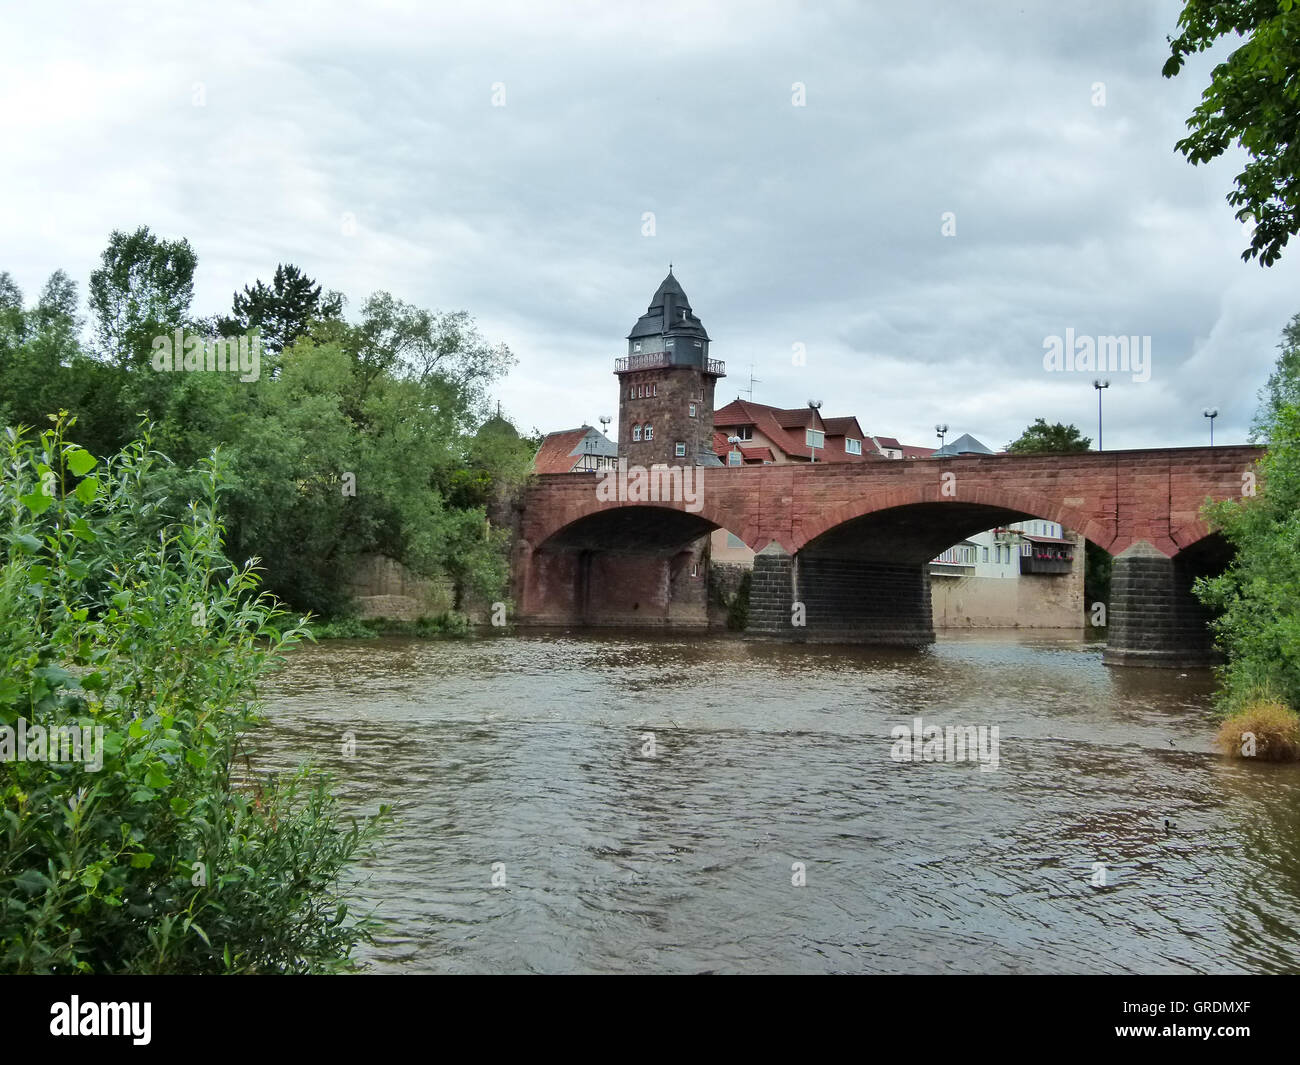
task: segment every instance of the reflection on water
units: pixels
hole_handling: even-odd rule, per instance
[[[345,800],[358,811],[393,802],[398,818],[357,890],[387,922],[387,933],[365,956],[377,972],[757,972],[1295,972],[1300,953],[1300,774],[1293,768],[1228,762],[1212,752],[1208,673],[1105,668],[1097,645],[1022,635],[962,634],[919,652],[752,642],[714,637],[652,637],[582,633],[437,641],[337,641],[298,650],[267,689],[269,723],[254,740],[258,764],[278,768],[309,759],[337,774]],[[1000,769],[981,773],[975,763],[899,763],[890,759],[890,729],[919,715],[928,724],[1000,727]],[[342,733],[356,733],[357,757],[341,758]],[[805,863],[807,886],[792,886],[792,863]],[[1105,863],[1107,886],[1092,886],[1096,861]],[[505,887],[492,887],[493,863],[504,863]],[[655,758],[642,755],[647,733],[654,735]]]

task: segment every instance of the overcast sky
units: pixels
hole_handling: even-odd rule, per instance
[[[938,420],[1000,448],[1039,415],[1096,434],[1095,374],[1044,371],[1044,338],[1059,334],[1151,336],[1150,380],[1115,373],[1105,399],[1106,448],[1201,444],[1207,437],[1203,406],[1220,408],[1215,441],[1243,440],[1284,323],[1300,309],[1300,239],[1268,270],[1239,260],[1248,239],[1225,201],[1241,159],[1194,168],[1173,150],[1213,62],[1200,56],[1173,82],[1159,76],[1180,3],[1149,0],[889,3],[372,3],[6,4],[0,14],[0,260],[32,299],[51,270],[65,268],[84,287],[110,232],[146,224],[164,237],[187,237],[198,252],[195,313],[227,311],[233,291],[289,261],[348,296],[353,311],[378,288],[425,307],[469,310],[489,339],[508,343],[520,361],[497,391],[505,413],[526,429],[560,430],[618,413],[613,360],[671,263],[727,368],[717,405],[748,389],[752,364],[755,400],[788,407],[821,398],[825,415],[856,414],[866,431],[931,445]],[[955,214],[955,235],[943,236],[945,211]]]

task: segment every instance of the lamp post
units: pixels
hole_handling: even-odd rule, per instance
[[[1214,420],[1219,414],[1218,408],[1208,407],[1203,410],[1203,416],[1209,419],[1210,427],[1210,446],[1214,447]]]
[[[807,402],[808,407],[815,413],[822,405],[822,401],[810,399]],[[815,464],[815,451],[816,449],[814,444],[810,444],[811,458],[811,463]],[[811,432],[814,430],[808,430]]]
[[[1104,380],[1094,379],[1093,386],[1097,392],[1098,398],[1098,451],[1103,450],[1102,422],[1102,390],[1107,388],[1111,385],[1108,379]]]
[[[944,447],[946,433],[949,431],[949,426],[947,423],[935,424],[936,433],[940,440],[940,449]]]

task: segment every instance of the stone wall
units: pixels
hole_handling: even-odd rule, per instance
[[[433,580],[419,577],[398,561],[381,555],[363,556],[347,579],[348,590],[356,602],[358,616],[364,619],[375,618],[413,622],[422,616],[432,617],[451,611],[454,601],[454,587],[449,579]]]

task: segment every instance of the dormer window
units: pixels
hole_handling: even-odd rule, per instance
[[[862,455],[862,441],[850,438],[846,438],[845,443],[845,449],[848,454]]]

